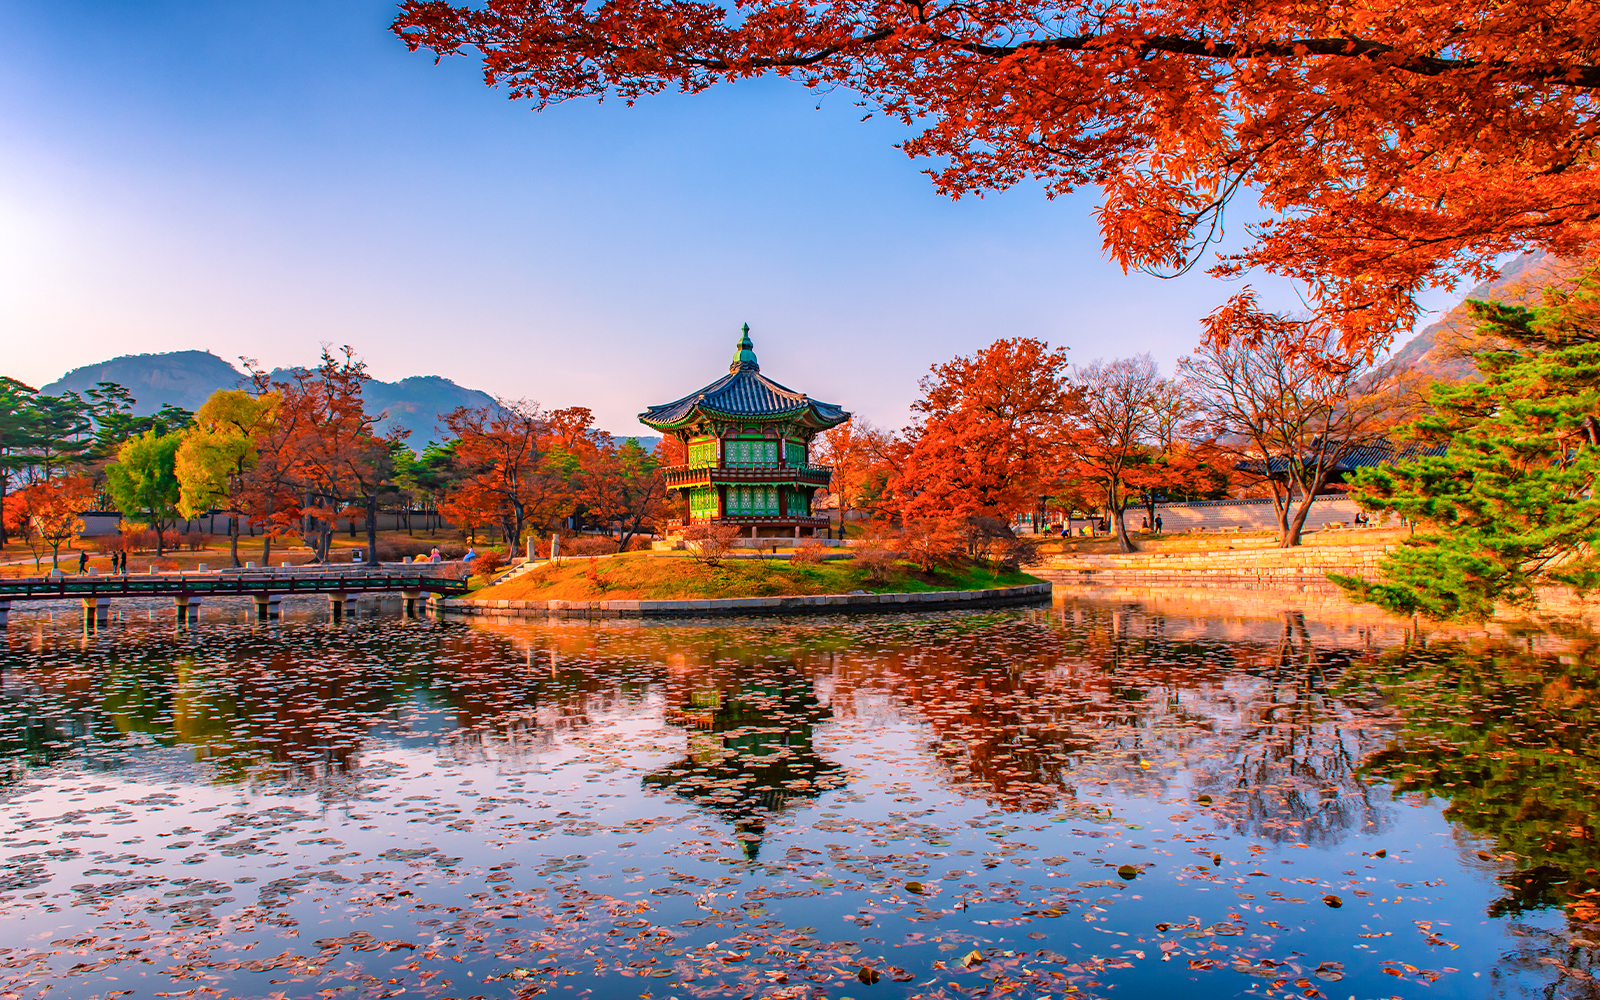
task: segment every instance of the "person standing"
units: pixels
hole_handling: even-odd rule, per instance
[[[1157,513],[1155,520],[1155,531],[1158,535],[1162,533],[1163,529],[1163,520],[1161,515]]]

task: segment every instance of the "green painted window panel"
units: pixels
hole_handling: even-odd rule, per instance
[[[807,447],[803,442],[786,442],[786,464],[793,466],[801,466],[807,463]]]
[[[717,466],[717,442],[713,437],[691,441],[688,448],[688,464],[692,467],[706,467]]]
[[[777,465],[777,442],[768,440],[735,439],[726,442],[726,465],[739,467],[772,466]]]
[[[797,517],[809,516],[809,499],[806,492],[797,490],[789,490],[786,500],[787,515]]]
[[[778,516],[778,490],[774,487],[752,486],[727,487],[728,512],[729,516],[753,517],[762,516]]]
[[[706,519],[717,516],[717,499],[715,487],[697,487],[689,491],[689,505],[691,519],[698,520]]]

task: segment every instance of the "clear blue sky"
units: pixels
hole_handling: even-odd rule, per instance
[[[1173,282],[1123,273],[1101,258],[1090,193],[1051,202],[1031,188],[951,203],[894,146],[903,130],[859,110],[845,92],[817,102],[799,86],[775,79],[637,105],[570,103],[540,114],[483,86],[476,62],[411,55],[385,30],[394,8],[382,0],[138,0],[0,0],[8,50],[0,70],[0,314],[5,373],[39,386],[73,367],[122,354],[201,348],[274,366],[312,362],[321,342],[353,344],[381,379],[436,373],[501,396],[592,407],[608,430],[634,433],[638,411],[695,389],[723,372],[740,324],[748,321],[767,375],[896,427],[928,366],[1006,335],[1028,335],[1069,347],[1078,361],[1150,351],[1167,367],[1195,343],[1199,319],[1234,289],[1199,274]],[[1267,299],[1292,306],[1289,289],[1275,288]]]

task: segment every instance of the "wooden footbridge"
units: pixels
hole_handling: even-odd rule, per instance
[[[362,596],[391,593],[404,599],[406,614],[416,614],[417,604],[425,595],[448,596],[466,594],[467,580],[445,575],[376,569],[352,571],[303,570],[262,573],[163,574],[106,576],[64,576],[0,579],[0,625],[5,625],[12,603],[23,601],[80,600],[87,623],[105,624],[111,601],[120,598],[171,598],[182,621],[194,620],[206,598],[253,597],[260,619],[276,617],[284,596],[327,595],[333,615],[340,618],[347,602]]]

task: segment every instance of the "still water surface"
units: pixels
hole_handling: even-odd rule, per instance
[[[978,996],[1388,997],[1591,996],[1599,931],[1593,647],[1551,637],[1491,643],[1409,633],[1321,629],[1294,616],[1253,623],[1070,600],[1053,608],[962,615],[661,624],[413,621],[382,615],[330,623],[309,613],[261,626],[221,607],[187,629],[162,612],[133,612],[88,636],[74,615],[13,614],[0,659],[0,997],[284,997],[955,998]]]

